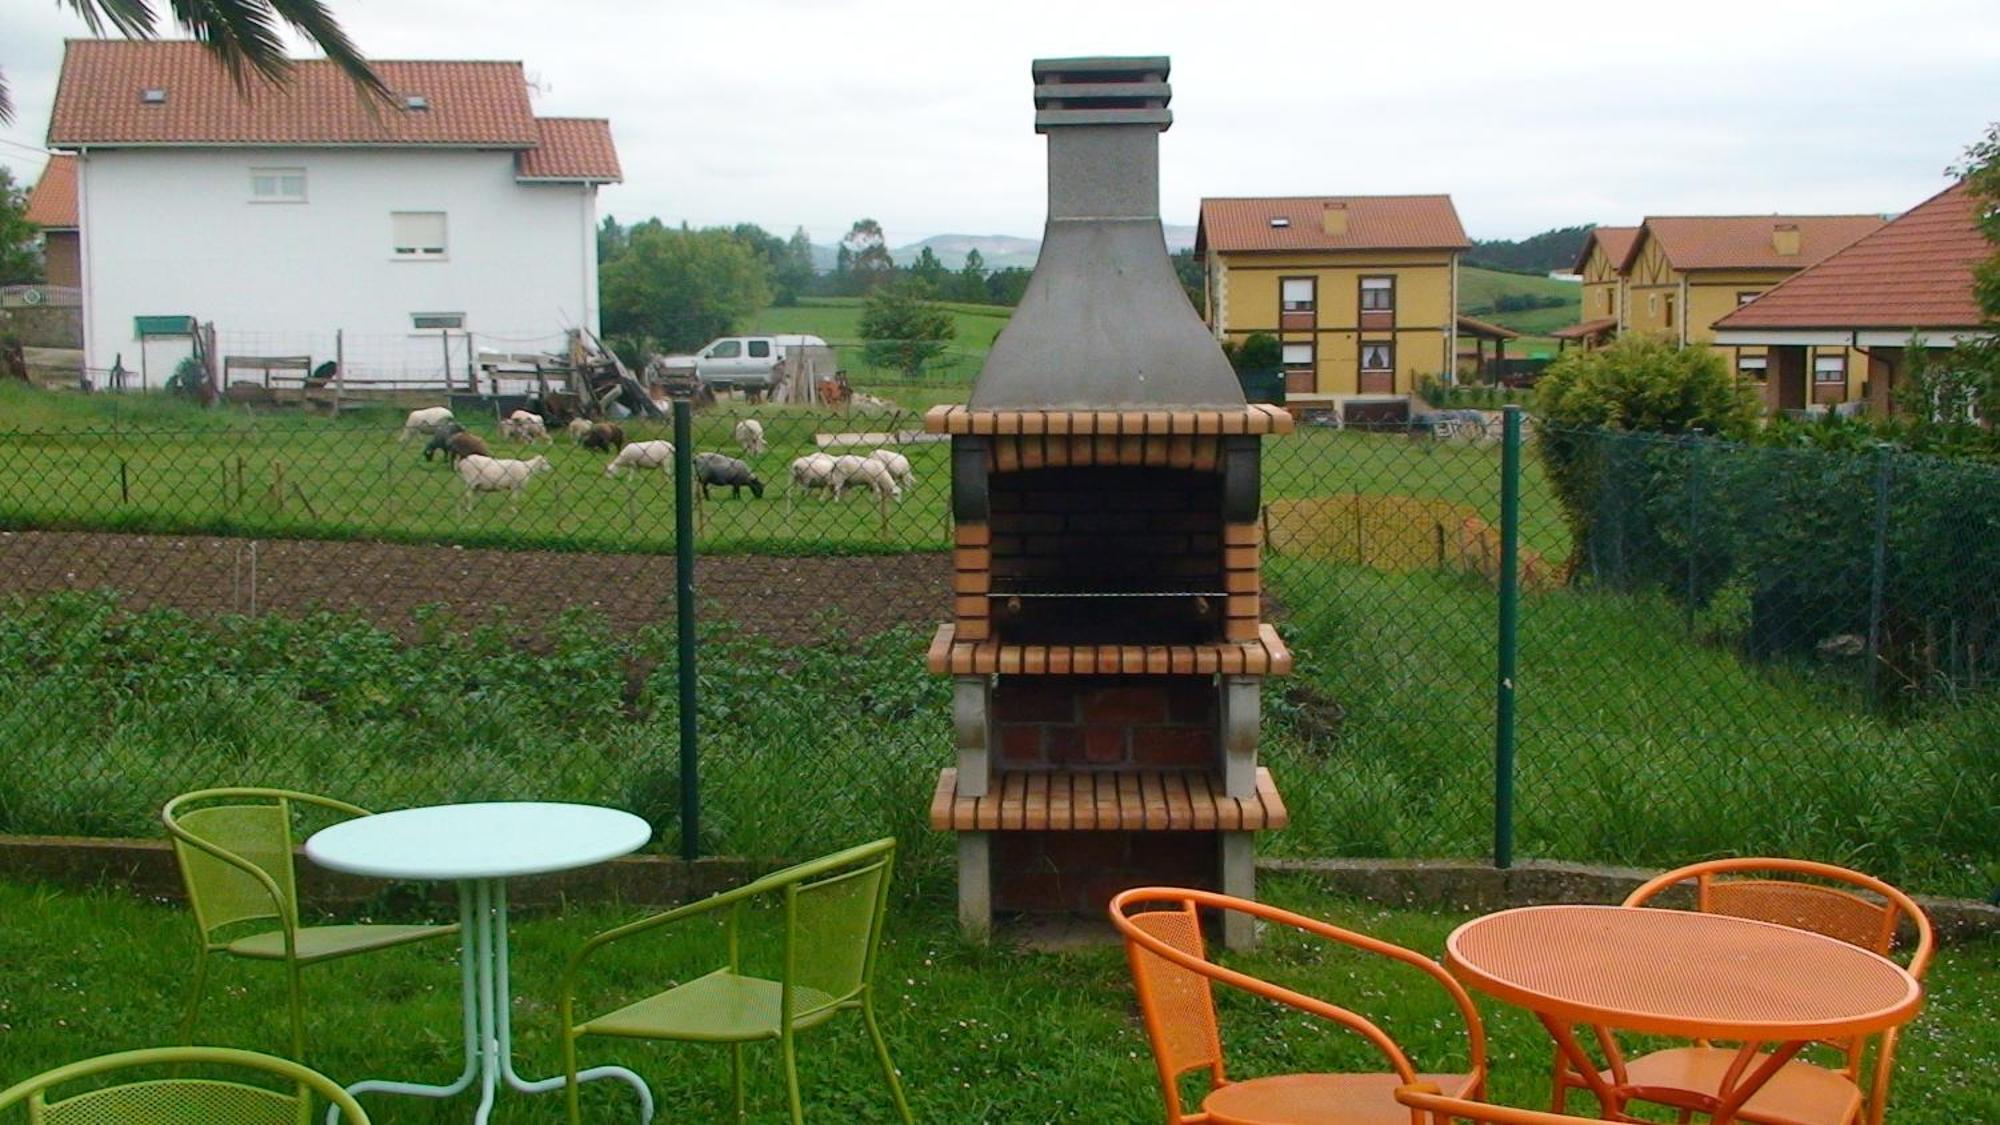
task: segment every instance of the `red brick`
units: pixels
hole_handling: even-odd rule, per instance
[[[994,689],[991,706],[997,721],[1003,724],[1026,722],[1072,722],[1076,719],[1075,684],[1053,680],[1002,677]]]
[[[1015,725],[1000,727],[1000,762],[1006,766],[1030,766],[1044,764],[1042,727],[1034,725]]]
[[[1120,832],[1069,832],[1051,836],[1044,842],[1045,851],[1052,855],[1055,865],[1067,873],[1116,870],[1126,867],[1130,862],[1130,842],[1133,834]]]
[[[1095,724],[1146,724],[1164,722],[1168,714],[1167,690],[1157,683],[1137,686],[1095,688],[1082,694],[1081,709],[1084,721]]]
[[[1213,768],[1217,763],[1217,734],[1212,730],[1194,727],[1156,727],[1133,729],[1131,743],[1133,765],[1144,768]]]
[[[1085,745],[1081,728],[1073,726],[1049,726],[1044,729],[1044,753],[1048,763],[1055,766],[1078,765],[1086,761]]]
[[[1095,765],[1112,765],[1124,763],[1127,759],[1127,730],[1122,727],[1090,727],[1083,730],[1085,761]]]
[[[1217,688],[1209,678],[1177,677],[1169,682],[1169,720],[1175,723],[1209,724],[1216,721],[1218,712]]]

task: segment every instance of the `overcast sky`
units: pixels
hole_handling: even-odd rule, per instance
[[[650,215],[700,225],[753,221],[783,235],[803,225],[817,242],[832,242],[863,214],[881,221],[893,246],[938,233],[1039,235],[1044,212],[1042,142],[1033,134],[1029,60],[1047,55],[1164,53],[1172,56],[1175,124],[1162,140],[1163,212],[1168,222],[1192,223],[1202,195],[1449,192],[1472,237],[1517,237],[1576,222],[1630,223],[1649,213],[1899,212],[1944,186],[1942,170],[2000,114],[2000,3],[1995,0],[1624,2],[1337,3],[1330,0],[1110,3],[715,0],[705,3],[592,0],[329,0],[365,53],[378,58],[519,58],[539,85],[537,113],[610,118],[627,180],[603,192],[600,209],[627,221]],[[37,173],[63,37],[87,34],[80,20],[53,0],[8,0],[0,50],[18,113],[0,135],[0,160],[30,180]]]

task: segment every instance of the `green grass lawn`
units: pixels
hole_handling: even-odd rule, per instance
[[[1530,336],[1545,336],[1557,328],[1576,323],[1580,314],[1580,286],[1572,282],[1565,282],[1541,276],[1493,270],[1461,265],[1459,273],[1459,308],[1462,313],[1493,322]],[[1563,303],[1549,307],[1503,312],[1495,310],[1495,303],[1501,295],[1521,294],[1561,298]],[[1510,351],[1522,355],[1533,354],[1527,347],[1515,352],[1523,342],[1510,342]]]
[[[1122,952],[1112,945],[1059,954],[961,942],[947,897],[902,895],[893,911],[877,979],[883,1028],[919,1122],[1156,1122],[1161,1115],[1151,1056],[1136,1014]],[[83,893],[0,882],[0,963],[8,967],[0,998],[0,1086],[79,1057],[174,1040],[191,957],[192,923],[183,908],[111,892]],[[308,968],[308,1062],[345,1084],[369,1076],[441,1081],[456,1073],[460,1056],[457,966],[448,941]],[[2000,1060],[2000,951],[1990,941],[1944,950],[1928,976],[1926,1008],[1901,1040],[1891,1120],[1907,1123],[1988,1121],[2000,1116],[2000,1091],[1990,1079]],[[1444,994],[1411,969],[1281,934],[1257,954],[1226,957],[1233,966],[1354,1008],[1382,1024],[1425,1070],[1464,1066],[1463,1034]],[[554,995],[563,961],[586,936],[642,914],[614,906],[577,906],[518,919],[512,928],[515,1052],[529,1078],[557,1072]],[[1220,1002],[1225,1050],[1236,1075],[1383,1067],[1363,1041],[1299,1014],[1226,993]],[[800,1071],[808,1119],[871,1122],[894,1119],[858,1018],[844,1017],[801,1037]],[[651,1084],[663,1120],[719,1121],[728,1108],[727,1052],[719,1048],[586,1041],[585,1061],[630,1064]],[[586,1003],[600,1012],[713,966],[720,938],[698,925],[612,948],[586,983]],[[282,976],[270,966],[220,960],[196,1041],[284,1053]],[[1398,911],[1329,896],[1306,877],[1265,877],[1259,894],[1272,902],[1438,956],[1445,937],[1466,915]],[[1545,1106],[1550,1045],[1538,1025],[1521,1013],[1483,1001],[1494,1101]],[[473,1099],[443,1102],[372,1095],[363,1103],[384,1125],[465,1120]],[[782,1120],[783,1094],[775,1047],[751,1047],[747,1069],[753,1121]],[[561,1095],[506,1095],[493,1120],[508,1123],[561,1121]],[[585,1120],[626,1121],[635,1101],[622,1083],[586,1084]],[[455,917],[455,906],[438,898],[429,913],[370,909],[369,921]]]
[[[768,307],[755,314],[746,332],[817,335],[834,346],[851,382],[861,390],[891,398],[901,406],[921,408],[935,401],[962,401],[992,344],[1013,313],[1010,307],[941,302],[951,319],[955,331],[943,355],[932,361],[914,386],[902,389],[909,381],[903,373],[873,365],[867,359],[859,326],[864,300],[858,297],[809,297],[790,307]]]

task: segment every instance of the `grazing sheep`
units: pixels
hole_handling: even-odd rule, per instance
[[[652,440],[631,443],[623,446],[605,470],[606,477],[617,477],[623,468],[630,467],[641,469],[659,468],[664,474],[672,475],[674,460],[674,446],[666,440]]]
[[[588,430],[580,440],[580,444],[585,448],[601,452],[616,452],[626,444],[624,432],[618,424],[609,422],[597,422],[589,426]]]
[[[791,486],[787,493],[788,504],[792,501],[798,492],[803,491],[831,489],[835,458],[825,453],[814,453],[797,458],[790,464],[789,471]]]
[[[538,456],[528,460],[504,460],[476,454],[461,458],[456,470],[467,487],[461,499],[461,508],[468,510],[477,493],[507,491],[510,495],[510,503],[518,504],[519,495],[530,478],[550,469],[546,457]]]
[[[409,438],[416,434],[433,434],[441,425],[454,421],[454,415],[449,408],[440,406],[414,410],[408,414],[399,439],[399,444],[406,443]]]
[[[568,435],[574,443],[581,443],[583,439],[592,429],[592,423],[586,418],[575,418],[570,421],[565,428]]]
[[[424,460],[430,462],[436,452],[449,452],[448,443],[452,436],[465,431],[465,427],[452,420],[443,424],[434,431],[423,452]]]
[[[501,420],[499,424],[501,435],[517,442],[530,443],[539,440],[553,442],[541,416],[524,410],[516,410]]]
[[[760,456],[766,449],[763,425],[757,419],[743,419],[734,426],[733,437],[746,456],[753,457]]]
[[[468,431],[462,430],[450,436],[446,443],[446,450],[449,460],[455,465],[471,456],[489,456],[488,447],[480,437]]]
[[[833,493],[837,500],[849,485],[871,489],[879,499],[901,500],[901,490],[888,466],[877,460],[854,457],[837,457],[833,477]]]
[[[907,457],[900,453],[889,449],[876,449],[869,455],[869,459],[880,462],[887,466],[899,487],[906,488],[914,483],[914,476],[911,464]]]
[[[708,490],[711,485],[731,486],[733,498],[740,498],[741,488],[748,487],[756,498],[762,498],[765,486],[745,462],[718,453],[704,452],[695,455],[694,464],[697,480],[701,487],[703,500],[710,498]]]

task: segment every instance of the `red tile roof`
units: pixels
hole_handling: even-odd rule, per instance
[[[1973,295],[1972,268],[1997,250],[1977,227],[1977,200],[1961,181],[1808,269],[1802,270],[1716,322],[1718,329],[1874,328],[1879,329],[1960,328],[1981,326],[1982,316]]]
[[[54,155],[49,160],[30,195],[24,217],[29,222],[46,229],[72,229],[78,226],[77,182],[75,157],[68,155]]]
[[[1801,268],[1813,264],[1880,227],[1886,222],[1880,215],[1766,216],[1682,216],[1646,217],[1642,229],[1646,236],[1658,240],[1675,270]],[[1774,232],[1781,225],[1796,226],[1800,237],[1799,253],[1781,256],[1774,245]],[[1622,270],[1630,270],[1642,238],[1635,238],[1622,263]]]
[[[605,182],[620,182],[622,175],[608,120],[595,118],[537,118],[536,123],[539,136],[539,146],[517,154],[517,177],[521,179]]]
[[[243,89],[203,45],[186,41],[70,40],[66,47],[48,134],[51,146],[142,144],[269,144],[454,145],[530,148],[539,142],[521,63],[477,61],[377,61],[371,65],[398,96],[420,95],[429,102],[427,110],[367,103],[334,64],[318,59],[297,60],[285,87],[251,78]],[[144,104],[141,93],[150,88],[166,92],[162,104]]]
[[[1617,328],[1617,321],[1615,317],[1607,317],[1585,321],[1553,331],[1550,335],[1554,338],[1568,340],[1585,340],[1611,333]]]
[[[1517,339],[1521,334],[1503,326],[1462,314],[1456,316],[1456,324],[1459,332],[1486,339]]]
[[[1607,257],[1615,269],[1621,267],[1638,235],[1640,227],[1598,226],[1592,229],[1582,246],[1573,267],[1574,272],[1581,274],[1587,265],[1593,243],[1602,245]]]
[[[1197,249],[1212,248],[1221,252],[1378,249],[1463,249],[1471,246],[1448,195],[1210,198],[1202,201],[1196,241]],[[1335,235],[1325,232],[1322,215],[1329,206],[1343,206],[1347,213],[1345,233]],[[1280,226],[1272,226],[1273,218],[1285,220]]]

